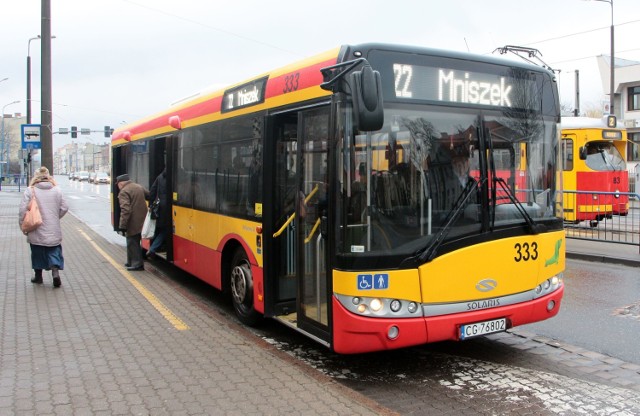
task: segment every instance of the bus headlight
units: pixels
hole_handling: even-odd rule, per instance
[[[393,299],[390,304],[390,308],[392,312],[398,312],[400,309],[402,305],[400,301],[396,299]]]
[[[536,287],[535,290],[534,299],[548,294],[553,292],[559,288],[562,284],[562,274],[559,274],[548,279],[543,282]]]
[[[413,313],[415,313],[418,309],[418,304],[415,302],[410,302],[407,309],[408,309],[408,312]]]
[[[379,312],[382,308],[383,305],[381,300],[376,298],[375,298],[373,299],[372,299],[369,306],[373,312]]]

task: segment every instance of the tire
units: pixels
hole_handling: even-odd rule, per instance
[[[253,282],[250,264],[245,252],[241,249],[237,249],[234,254],[232,259],[229,278],[229,284],[232,303],[236,314],[240,321],[246,325],[251,326],[257,325],[262,319],[262,315],[255,310],[253,303]]]

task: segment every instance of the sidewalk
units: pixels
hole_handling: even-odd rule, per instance
[[[566,238],[566,258],[599,262],[621,264],[633,267],[640,267],[640,254],[638,245],[633,245],[608,242],[595,241]]]
[[[368,415],[393,413],[359,394],[336,383],[326,376],[301,364],[255,337],[247,338],[246,331],[210,309],[201,307],[172,288],[170,282],[149,272],[127,272],[122,265],[126,256],[124,248],[108,243],[71,214],[62,218],[65,270],[61,272],[62,288],[53,289],[50,272],[45,272],[44,285],[34,285],[29,280],[32,275],[29,247],[18,226],[17,215],[21,192],[0,192],[0,387],[0,414],[157,415],[186,415],[339,414]]]

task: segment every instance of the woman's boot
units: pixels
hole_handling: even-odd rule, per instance
[[[34,269],[35,275],[31,280],[32,283],[37,284],[43,284],[42,269]]]
[[[53,267],[52,270],[53,284],[54,288],[57,288],[61,286],[61,281],[59,273],[59,269],[55,267]]]

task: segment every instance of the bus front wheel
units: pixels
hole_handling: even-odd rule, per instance
[[[255,325],[261,320],[261,316],[255,309],[253,303],[253,279],[250,264],[245,252],[241,249],[237,249],[233,256],[231,266],[230,281],[230,285],[232,301],[235,312],[241,322],[250,326]]]

